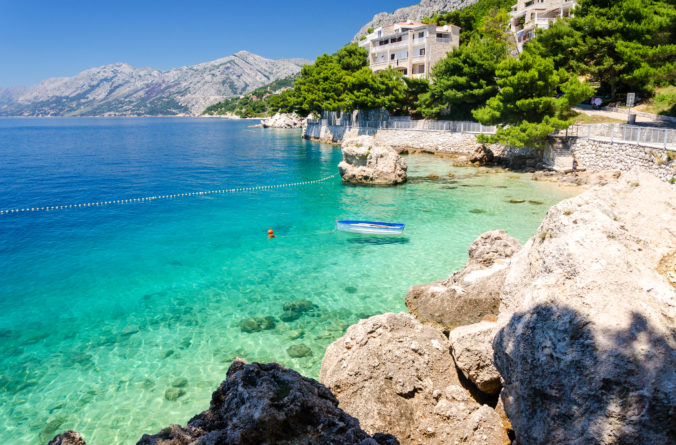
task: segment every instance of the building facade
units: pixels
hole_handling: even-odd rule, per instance
[[[578,3],[574,0],[518,0],[516,5],[512,6],[510,14],[511,18],[511,31],[514,33],[519,52],[522,50],[524,43],[532,39],[535,35],[537,29],[546,29],[550,27],[551,23],[561,18],[567,17],[571,17],[571,11]]]
[[[436,26],[407,21],[384,26],[376,29],[359,42],[359,46],[369,50],[369,65],[373,72],[381,71],[391,67],[401,72],[406,77],[413,78],[428,79],[431,67],[450,52],[459,46],[460,28],[454,25]]]

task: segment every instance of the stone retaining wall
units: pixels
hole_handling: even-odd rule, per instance
[[[624,143],[613,143],[593,140],[585,138],[553,138],[544,154],[544,160],[556,170],[564,170],[572,168],[572,159],[573,153],[578,158],[579,168],[590,170],[615,170],[628,171],[635,167],[641,167],[664,181],[669,181],[676,176],[676,152]]]
[[[364,135],[374,136],[376,143],[390,146],[400,153],[418,152],[462,156],[471,156],[482,144],[477,142],[475,134],[437,130],[393,129],[385,129],[323,125],[310,123],[304,128],[303,137],[308,139],[326,143],[340,144],[344,139]],[[542,159],[542,151],[535,149],[518,149],[497,144],[488,145],[496,158],[497,162],[517,168],[535,167]]]
[[[383,129],[356,127],[334,126],[323,126],[319,124],[309,124],[304,130],[303,136],[308,139],[316,140],[321,142],[341,144],[344,139],[364,135],[374,136],[376,143],[390,146],[399,152],[418,151],[433,153],[443,153],[472,154],[481,144],[477,143],[475,134],[460,133],[445,131]]]

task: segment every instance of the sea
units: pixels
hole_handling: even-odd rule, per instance
[[[235,357],[262,362],[274,361],[317,379],[325,348],[359,320],[384,312],[405,312],[404,296],[411,285],[444,279],[465,264],[469,245],[486,230],[503,229],[523,243],[534,234],[549,207],[572,194],[549,183],[531,181],[529,175],[453,166],[451,160],[429,155],[407,155],[409,182],[397,187],[344,186],[336,172],[342,156],[339,147],[302,140],[300,131],[250,128],[251,121],[190,118],[0,118],[0,279],[0,435],[6,444],[44,444],[64,429],[78,430],[89,444],[133,444],[145,433],[154,433],[171,424],[183,424],[209,406],[210,397]],[[393,237],[366,236],[335,231],[335,220],[358,219],[406,223],[404,234]]]

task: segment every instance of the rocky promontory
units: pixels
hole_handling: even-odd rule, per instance
[[[274,128],[297,129],[303,128],[306,123],[307,119],[301,117],[294,113],[278,113],[266,119],[261,121],[257,126],[264,128]]]
[[[377,144],[372,136],[360,136],[345,141],[342,145],[343,160],[338,165],[343,182],[356,184],[387,185],[401,184],[407,181],[407,163],[393,148],[383,145]]]

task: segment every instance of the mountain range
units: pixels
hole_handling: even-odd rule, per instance
[[[299,72],[302,66],[312,62],[302,59],[267,59],[246,51],[240,51],[230,56],[200,64],[171,69],[164,71],[151,68],[139,68],[123,63],[119,63],[86,70],[72,77],[47,79],[36,85],[28,87],[0,88],[0,116],[133,116],[156,115],[198,115],[208,106],[228,98],[248,92],[276,80]]]
[[[360,31],[354,36],[353,41],[357,41],[361,36],[366,35],[369,28],[377,28],[384,25],[409,20],[421,20],[426,17],[431,17],[434,13],[449,12],[469,6],[477,2],[479,0],[422,0],[419,4],[398,9],[391,13],[383,12],[375,15],[371,21],[362,27]]]

